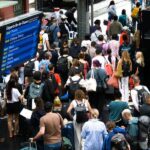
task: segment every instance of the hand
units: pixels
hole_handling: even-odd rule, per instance
[[[33,138],[29,138],[29,140],[32,144],[33,140],[34,142]]]

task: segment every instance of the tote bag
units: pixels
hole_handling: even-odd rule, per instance
[[[97,88],[97,83],[94,77],[94,72],[92,69],[91,73],[91,77],[90,78],[86,80],[86,91],[94,91],[95,92]]]

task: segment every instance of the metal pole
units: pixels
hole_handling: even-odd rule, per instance
[[[93,28],[93,21],[94,15],[93,6],[94,0],[91,0],[91,25]]]

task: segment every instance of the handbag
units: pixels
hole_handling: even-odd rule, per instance
[[[115,88],[119,88],[119,84],[118,79],[115,75],[114,73],[108,80],[107,83],[108,85],[114,87]]]
[[[111,63],[104,57],[107,63],[105,65],[105,69],[106,73],[108,76],[112,76],[113,73],[113,69]]]
[[[91,73],[91,77],[88,79],[86,79],[86,91],[94,91],[95,92],[97,88],[97,83],[94,77],[94,72],[92,68]]]

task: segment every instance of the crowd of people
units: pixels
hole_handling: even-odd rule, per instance
[[[103,34],[100,20],[95,20],[93,27],[90,27],[90,34],[86,34],[83,40],[77,38],[77,22],[74,16],[76,8],[72,8],[65,13],[61,11],[56,15],[52,15],[50,19],[43,16],[41,28],[37,53],[35,59],[31,60],[20,66],[11,69],[10,74],[5,77],[4,81],[7,86],[3,95],[6,101],[6,108],[8,116],[7,120],[10,139],[18,135],[24,136],[32,142],[36,141],[38,150],[59,150],[65,145],[64,139],[65,135],[71,143],[71,149],[80,150],[133,150],[148,150],[150,146],[150,93],[148,87],[145,86],[143,69],[145,65],[142,51],[140,48],[140,28],[141,24],[140,17],[141,5],[138,1],[134,6],[131,12],[131,16],[128,17],[124,8],[118,18],[115,3],[113,0],[108,7],[108,17],[103,23],[108,26],[105,34]],[[29,120],[19,114],[24,107],[32,111],[32,115]],[[62,129],[63,131],[71,121],[73,125],[71,129],[73,133],[70,137],[62,133]]]

